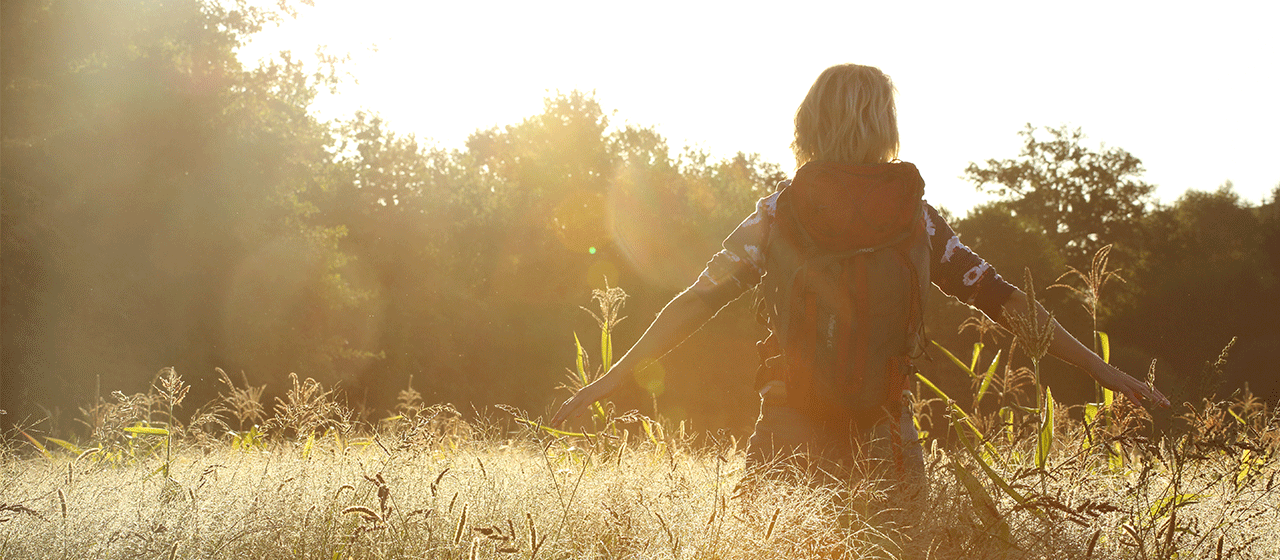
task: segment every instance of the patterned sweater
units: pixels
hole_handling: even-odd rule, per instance
[[[930,280],[944,293],[980,310],[993,319],[999,319],[1002,307],[1014,290],[989,264],[960,242],[959,238],[932,206],[926,203],[926,227],[931,246]],[[722,250],[714,255],[691,289],[713,309],[719,309],[759,283],[764,270],[763,247],[774,219],[778,192],[759,200],[754,211],[724,241]]]

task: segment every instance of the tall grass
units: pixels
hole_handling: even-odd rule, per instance
[[[1117,472],[1096,463],[1082,448],[1085,427],[1060,416],[1056,442],[1043,472],[995,460],[989,466],[1025,499],[1021,502],[995,489],[973,456],[928,445],[928,490],[912,500],[894,499],[871,485],[858,485],[837,473],[780,471],[744,482],[743,448],[733,439],[720,441],[654,430],[649,438],[634,423],[621,439],[558,438],[501,418],[468,421],[450,407],[435,406],[342,434],[340,415],[326,419],[335,425],[305,432],[315,421],[277,430],[260,448],[233,445],[230,434],[215,448],[202,448],[189,433],[177,440],[170,460],[158,447],[123,461],[95,452],[53,448],[48,455],[19,450],[20,441],[8,438],[0,478],[0,557],[132,558],[834,558],[1186,558],[1271,558],[1280,547],[1276,535],[1280,490],[1275,483],[1276,413],[1248,396],[1231,402],[1205,403],[1186,415],[1196,429],[1176,439],[1146,440],[1129,430],[1116,434],[1129,456],[1128,469]],[[985,440],[1003,457],[1033,454],[1035,426],[1027,426],[1011,441],[999,436]],[[1141,413],[1127,410],[1128,418],[1140,423]]]

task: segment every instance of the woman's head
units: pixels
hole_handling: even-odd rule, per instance
[[[895,89],[889,77],[875,67],[850,64],[831,66],[820,74],[796,112],[795,121],[795,137],[792,146],[799,167],[811,161],[829,161],[841,163],[862,164],[884,163],[897,159],[899,144],[894,97]]]

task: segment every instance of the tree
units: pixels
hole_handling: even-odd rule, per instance
[[[214,368],[311,369],[314,376],[332,372],[334,362],[350,354],[341,314],[362,297],[341,274],[347,260],[334,246],[344,230],[316,225],[312,197],[338,179],[330,154],[330,131],[307,112],[319,88],[332,84],[332,74],[315,75],[287,56],[256,69],[242,69],[234,50],[277,14],[238,3],[17,0],[3,3],[3,91],[0,189],[3,193],[3,404],[19,420],[38,404],[71,409],[92,399],[92,375],[101,374],[103,389],[140,387],[163,365],[205,376]]]
[[[989,160],[983,165],[972,163],[965,169],[965,176],[981,190],[990,190],[999,195],[1011,211],[1038,224],[1041,232],[1066,254],[1069,263],[1083,265],[1102,245],[1111,244],[1132,248],[1139,222],[1151,203],[1154,186],[1141,180],[1143,169],[1140,160],[1125,150],[1103,146],[1096,151],[1081,145],[1085,137],[1081,130],[1064,127],[1045,130],[1049,137],[1044,139],[1037,128],[1028,125],[1020,134],[1024,143],[1021,153],[1014,159]]]
[[[1117,315],[1112,330],[1117,340],[1137,346],[1169,368],[1175,378],[1168,381],[1176,399],[1196,400],[1210,395],[1224,379],[1206,379],[1200,365],[1215,358],[1224,345],[1234,337],[1240,337],[1227,364],[1227,378],[1235,388],[1248,379],[1260,395],[1266,385],[1274,386],[1273,376],[1260,373],[1272,370],[1270,353],[1280,335],[1280,321],[1273,311],[1280,307],[1277,277],[1265,253],[1266,223],[1261,215],[1266,208],[1249,207],[1228,183],[1212,192],[1189,190],[1172,205],[1157,207],[1143,221],[1142,260],[1128,280],[1137,295],[1133,308]]]

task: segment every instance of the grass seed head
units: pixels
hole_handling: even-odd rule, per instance
[[[1027,308],[1025,312],[1015,310],[1011,310],[1007,317],[1010,327],[1020,346],[1034,362],[1038,363],[1047,353],[1052,340],[1054,316],[1049,312],[1046,321],[1040,322],[1039,317],[1039,308],[1032,275],[1027,267],[1024,271],[1024,290],[1027,296]]]

